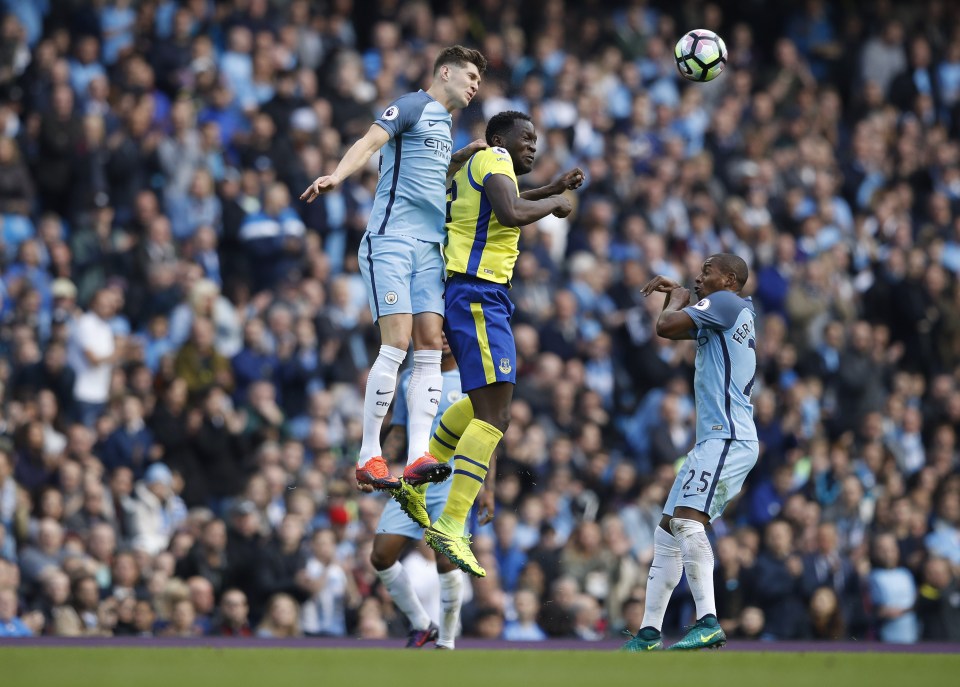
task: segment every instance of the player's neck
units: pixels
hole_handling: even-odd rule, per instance
[[[433,82],[430,88],[425,92],[445,108],[448,112],[452,112],[453,108],[451,103],[445,94],[444,94],[441,82],[439,80]]]

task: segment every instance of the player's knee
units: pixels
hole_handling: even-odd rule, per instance
[[[505,433],[509,427],[512,419],[511,411],[509,405],[502,408],[497,416],[495,426],[503,433]]]
[[[391,556],[386,552],[374,548],[371,552],[370,557],[370,561],[375,570],[380,571],[390,568],[396,561],[395,557]]]

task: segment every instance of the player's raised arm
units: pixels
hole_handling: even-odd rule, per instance
[[[543,199],[531,201],[518,196],[514,180],[502,174],[492,174],[484,183],[491,206],[497,218],[504,226],[519,227],[533,223],[551,214],[564,217],[572,211],[572,203],[562,195],[552,195]]]
[[[372,124],[364,136],[354,143],[341,160],[332,174],[318,177],[300,196],[300,200],[304,200],[309,203],[324,193],[331,191],[336,188],[347,178],[366,165],[372,155],[381,149],[389,139],[389,135],[387,131],[377,124]]]
[[[658,275],[644,286],[641,292],[646,296],[658,291],[666,294],[663,308],[656,324],[656,331],[659,336],[672,340],[685,340],[693,338],[693,333],[697,327],[690,315],[682,311],[690,303],[690,291],[667,277]]]

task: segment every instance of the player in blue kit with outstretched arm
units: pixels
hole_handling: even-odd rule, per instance
[[[373,207],[359,251],[360,272],[366,284],[370,308],[381,334],[381,348],[368,376],[363,409],[363,436],[355,476],[359,485],[392,491],[396,498],[403,498],[403,487],[441,481],[450,475],[451,466],[437,461],[427,449],[441,390],[441,341],[444,307],[444,264],[441,247],[447,236],[444,231],[447,175],[455,172],[475,151],[487,146],[479,140],[452,154],[451,112],[466,107],[477,92],[487,62],[480,52],[457,45],[442,50],[434,62],[433,81],[428,90],[405,94],[389,105],[361,139],[351,146],[332,174],[317,178],[299,197],[308,203],[338,187],[345,179],[363,167],[375,152],[380,151],[379,177]],[[414,344],[414,365],[406,397],[409,414],[409,447],[402,482],[392,475],[381,453],[380,430],[396,391],[398,370],[406,356],[411,336]]]
[[[694,285],[698,302],[690,305],[690,290],[663,276],[654,277],[641,291],[646,296],[658,291],[667,295],[656,325],[657,335],[673,340],[694,339],[697,343],[694,384],[697,421],[696,444],[681,467],[667,500],[660,523],[655,533],[654,558],[650,567],[642,627],[622,648],[627,651],[640,652],[664,648],[660,630],[670,597],[685,571],[696,604],[697,622],[671,649],[684,650],[721,647],[727,639],[717,620],[713,585],[714,555],[704,527],[722,514],[726,505],[738,494],[748,473],[757,462],[759,447],[750,399],[756,372],[756,341],[752,300],[739,296],[748,278],[748,267],[742,258],[732,254],[714,254],[705,261]]]

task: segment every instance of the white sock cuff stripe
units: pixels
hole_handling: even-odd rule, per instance
[[[705,532],[704,524],[694,520],[680,518],[672,518],[670,522],[671,529],[674,535],[677,539]]]
[[[661,547],[672,552],[679,552],[680,548],[679,543],[675,537],[658,525],[656,528],[654,536],[654,543],[655,547]]]
[[[415,350],[413,356],[415,363],[426,363],[428,364],[433,363],[440,364],[442,357],[442,351],[438,350]]]
[[[406,357],[406,351],[384,344],[382,344],[379,350],[380,355],[394,362],[398,365],[402,364]]]

